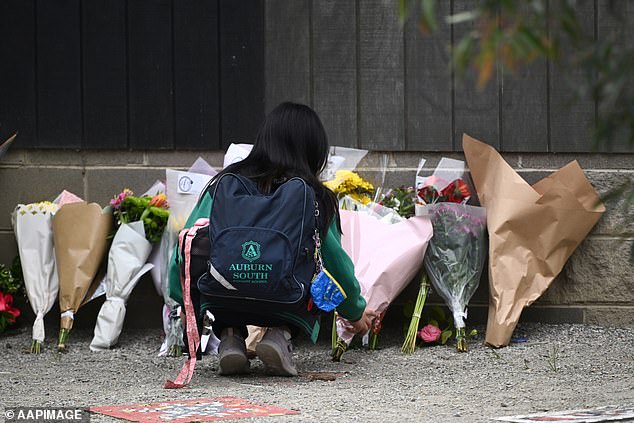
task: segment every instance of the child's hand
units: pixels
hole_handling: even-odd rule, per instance
[[[356,333],[362,334],[366,332],[370,329],[372,325],[372,321],[379,315],[373,310],[366,309],[362,316],[359,320],[354,322],[350,322],[351,329]]]

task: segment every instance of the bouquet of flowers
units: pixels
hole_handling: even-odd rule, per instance
[[[550,175],[531,185],[516,172],[494,148],[463,134],[463,148],[481,204],[487,208],[487,224],[490,241],[489,250],[489,284],[490,300],[485,342],[495,348],[508,345],[523,308],[533,303],[546,290],[563,268],[566,262],[606,210],[597,192],[588,180],[577,162],[573,161]]]
[[[45,334],[43,318],[52,307],[58,294],[59,284],[53,242],[52,220],[59,207],[58,205],[47,201],[17,206],[12,216],[12,221],[23,271],[24,286],[31,306],[36,316],[33,323],[31,353],[39,353]]]
[[[145,236],[151,244],[157,243],[161,239],[170,213],[169,213],[166,195],[162,193],[154,196],[144,196],[136,197],[130,189],[126,188],[111,200],[110,204],[113,208],[113,213],[115,220],[115,225],[117,229],[123,225],[131,222],[142,221],[144,226]]]
[[[350,208],[355,210],[341,210],[342,246],[353,262],[356,276],[361,288],[361,293],[366,300],[368,308],[375,310],[379,315],[373,323],[368,342],[370,348],[376,348],[377,336],[381,329],[381,321],[388,307],[414,277],[422,265],[422,259],[432,234],[432,226],[428,217],[416,216],[406,219],[399,216],[395,211],[371,202],[368,206],[359,205]],[[341,316],[337,316],[333,333],[333,361],[339,361],[355,334],[349,330],[349,325]]]
[[[22,280],[21,271],[19,263],[19,257],[16,257],[11,268],[7,268],[2,264],[0,264],[0,334],[2,333],[15,323],[16,319],[20,316],[20,310],[13,306],[13,295],[19,292],[22,287]]]
[[[425,268],[435,288],[452,312],[456,329],[457,350],[461,352],[467,351],[467,347],[465,330],[466,306],[478,287],[486,256],[486,210],[481,207],[452,203],[438,203],[427,207],[435,231],[424,259]]]
[[[347,196],[365,205],[372,201],[372,197],[374,194],[374,186],[370,183],[364,180],[355,172],[348,170],[338,170],[335,174],[335,178],[324,182],[324,185],[336,193],[340,200]]]
[[[182,348],[184,344],[180,305],[169,296],[169,263],[177,242],[178,234],[185,224],[196,204],[200,195],[217,171],[200,156],[186,172],[172,169],[166,169],[166,179],[165,190],[170,206],[170,215],[159,248],[159,261],[161,280],[161,291],[164,301],[163,319],[164,318],[165,337],[159,352],[159,356],[167,355],[177,357],[182,355]],[[244,144],[237,145],[231,144],[225,156],[225,162],[232,162],[246,156],[249,152],[244,149]],[[231,151],[236,152],[232,158],[228,157]]]
[[[106,299],[99,312],[90,349],[94,351],[105,350],[115,345],[121,332],[126,311],[126,303],[132,291],[141,277],[151,269],[154,265],[146,263],[152,249],[152,244],[160,240],[169,215],[168,206],[165,194],[159,194],[152,196],[135,197],[130,189],[125,189],[110,202],[114,210],[115,225],[118,229],[115,234],[108,255],[108,263],[106,277]]]
[[[61,315],[58,342],[58,351],[65,351],[67,339],[73,326],[75,315],[79,308],[93,298],[93,294],[100,282],[97,274],[107,252],[109,243],[109,236],[112,226],[112,212],[110,207],[102,208],[98,203],[87,203],[80,200],[61,206],[55,215],[52,224],[55,249],[55,257],[59,279],[59,304]]]
[[[465,330],[466,307],[478,286],[486,256],[486,209],[465,204],[471,196],[468,186],[464,180],[464,162],[456,160],[443,158],[432,176],[425,178],[417,177],[417,214],[430,216],[434,233],[424,258],[424,266],[429,279],[452,313],[456,330],[456,349],[465,353],[468,349]],[[416,334],[424,300],[423,297],[414,311],[406,339],[402,348],[403,352],[411,353],[415,345]],[[419,297],[426,296],[427,288],[422,282]]]

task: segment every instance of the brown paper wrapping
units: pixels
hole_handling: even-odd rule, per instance
[[[495,348],[508,345],[523,308],[533,303],[544,292],[559,273],[570,256],[600,218],[605,208],[577,162],[573,161],[554,173],[531,186],[512,169],[494,148],[463,134],[463,148],[475,187],[481,203],[487,210],[487,222],[489,237],[489,278],[490,300],[485,342]]]
[[[59,209],[53,220],[53,231],[56,259],[60,284],[59,293],[60,313],[68,311],[77,312],[89,292],[94,292],[99,281],[95,277],[106,254],[109,243],[108,236],[112,230],[113,220],[110,209],[103,210],[100,205],[93,203],[80,202],[65,205]],[[69,330],[73,328],[73,318],[63,317],[61,321],[61,328]]]

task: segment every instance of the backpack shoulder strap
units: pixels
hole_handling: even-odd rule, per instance
[[[208,219],[201,218],[196,221],[193,227],[187,229],[183,229],[179,234],[179,251],[183,251],[183,264],[184,268],[181,274],[181,285],[184,305],[186,316],[186,326],[189,354],[189,358],[182,367],[175,381],[167,380],[164,385],[165,389],[176,389],[185,387],[190,381],[193,375],[196,363],[196,352],[200,344],[200,336],[199,336],[195,313],[191,297],[191,274],[190,270],[191,262],[191,249],[193,240],[199,230],[203,230],[210,224]]]

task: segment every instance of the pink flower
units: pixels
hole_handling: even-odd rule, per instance
[[[10,320],[14,320],[20,316],[20,310],[12,306],[13,300],[13,296],[8,293],[4,294],[0,291],[0,312],[7,312],[14,318]]]
[[[123,191],[116,196],[110,201],[110,205],[114,207],[115,209],[119,209],[120,208],[123,201],[127,196],[133,195],[133,193],[130,189],[126,188]]]
[[[424,342],[429,343],[435,342],[439,340],[442,332],[439,328],[433,325],[429,324],[424,327],[418,332],[418,337],[422,339]]]

